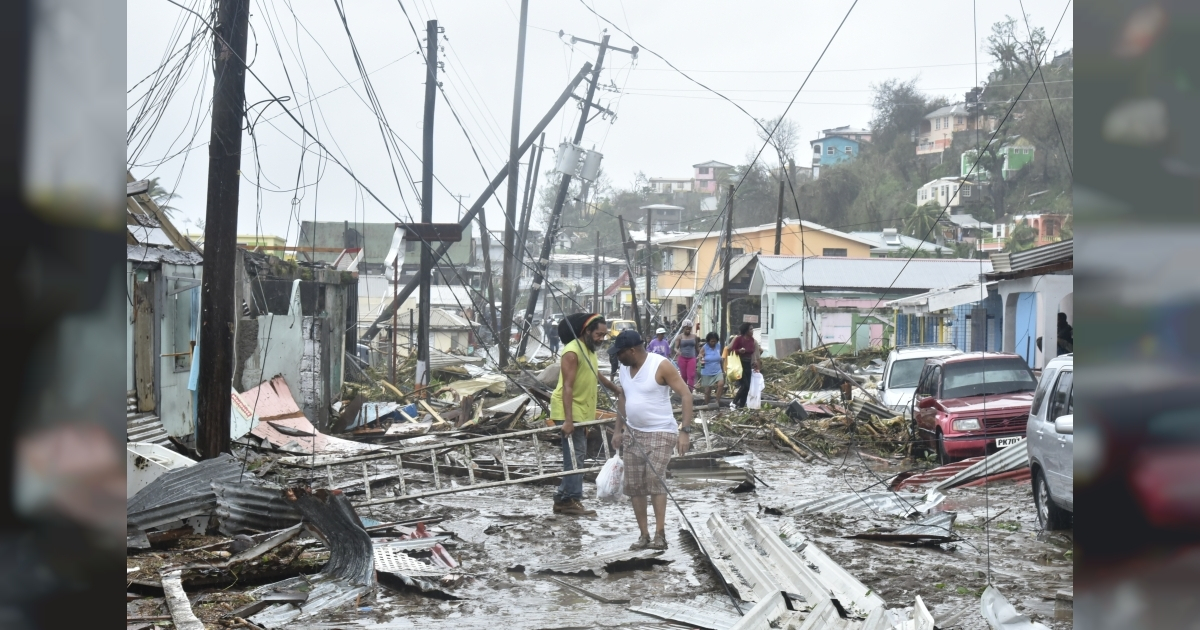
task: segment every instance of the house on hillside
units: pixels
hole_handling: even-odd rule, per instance
[[[691,178],[672,178],[654,177],[648,179],[649,183],[650,192],[666,194],[669,193],[688,192],[692,191],[693,181]]]
[[[927,114],[921,122],[915,134],[916,148],[916,155],[924,155],[940,153],[950,147],[955,133],[978,130],[989,133],[995,129],[996,117],[979,114],[972,116],[968,111],[966,104],[960,102],[937,109]]]
[[[939,259],[798,257],[759,255],[748,293],[761,299],[761,340],[765,356],[782,357],[798,350],[809,350],[824,345],[835,353],[852,352],[889,345],[894,336],[909,334],[894,317],[886,302],[944,287],[952,287],[979,281],[979,273],[991,271],[991,262],[976,260]],[[936,329],[929,336],[936,338]]]
[[[663,264],[657,274],[659,287],[655,298],[663,300],[662,312],[673,318],[686,313],[693,308],[694,298],[706,292],[706,280],[709,288],[721,274],[721,261],[724,257],[724,248],[717,249],[722,235],[718,229],[710,232],[695,232],[653,237],[652,242],[661,260],[670,261],[670,265]],[[781,232],[781,254],[794,255],[868,258],[877,242],[812,223],[790,219],[784,221]],[[750,253],[774,253],[775,225],[773,223],[732,230],[731,252],[734,257]],[[697,308],[696,322],[700,321],[704,305]],[[705,316],[711,319],[712,312]]]
[[[1070,215],[1049,213],[1039,214],[1014,215],[1008,221],[999,221],[992,226],[992,236],[981,240],[978,246],[979,251],[992,252],[999,252],[1003,250],[1017,225],[1026,225],[1034,229],[1036,235],[1032,247],[1039,247],[1060,241],[1062,237],[1062,227]]]
[[[692,191],[708,194],[716,194],[721,176],[734,168],[733,166],[717,161],[710,161],[693,165]]]
[[[977,244],[983,239],[990,235],[993,228],[991,223],[980,221],[970,214],[960,213],[952,213],[943,217],[938,221],[942,228],[943,239],[947,242]]]
[[[1002,177],[1006,181],[1016,172],[1033,162],[1035,154],[1035,146],[1028,140],[1017,135],[1008,139],[998,152],[1002,160],[1001,171]],[[987,181],[990,177],[990,173],[984,169],[975,167],[978,153],[975,149],[969,149],[960,156],[960,170],[962,177],[969,177],[977,181]]]
[[[959,177],[944,177],[929,182],[920,187],[917,192],[916,203],[919,206],[932,203],[942,208],[949,206],[952,210],[981,202],[983,196],[980,189],[980,185],[976,182]]]
[[[861,143],[870,139],[870,133],[863,130],[856,130],[846,127],[823,131],[821,136],[809,142],[812,148],[812,179],[818,179],[822,166],[830,166],[853,160],[859,155]],[[838,130],[845,130],[844,133],[834,133]]]

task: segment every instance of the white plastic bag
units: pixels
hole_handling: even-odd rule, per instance
[[[624,480],[624,470],[623,459],[618,455],[613,455],[605,464],[596,479],[597,497],[602,502],[616,502],[620,500],[623,494]]]
[[[747,399],[747,407],[753,409],[761,409],[761,395],[765,387],[765,382],[761,372],[752,372]]]

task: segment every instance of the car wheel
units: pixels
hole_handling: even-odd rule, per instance
[[[1052,501],[1044,473],[1038,469],[1034,474],[1032,480],[1035,506],[1039,522],[1043,530],[1054,530],[1063,529],[1069,526],[1072,514],[1061,508]]]
[[[952,459],[945,450],[944,442],[945,442],[944,436],[940,430],[937,432],[937,455],[939,464],[944,465],[952,463]]]

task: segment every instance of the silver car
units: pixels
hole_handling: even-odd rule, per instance
[[[1062,529],[1071,525],[1073,513],[1073,355],[1067,354],[1052,359],[1043,369],[1027,422],[1027,446],[1029,454],[1035,506],[1040,524],[1045,530]]]
[[[878,390],[882,403],[899,415],[910,417],[910,404],[926,359],[936,357],[946,356],[961,353],[958,349],[951,345],[923,345],[894,348],[889,354]]]

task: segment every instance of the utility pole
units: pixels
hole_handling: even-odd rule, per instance
[[[779,256],[781,251],[782,228],[783,222],[784,187],[785,187],[784,170],[781,165],[780,172],[780,176],[779,195],[774,246],[774,255]]]
[[[641,321],[639,314],[636,286],[636,277],[632,262],[629,256],[629,251],[632,241],[627,236],[623,216],[618,216],[622,249],[627,267],[627,274],[631,296],[632,310],[632,320],[640,327]]]
[[[533,146],[537,135],[541,134],[572,96],[574,91],[591,70],[591,62],[586,62],[560,95],[555,102],[526,138],[520,149],[522,154]],[[413,277],[382,311],[373,323],[362,335],[359,340],[369,342],[379,333],[381,326],[387,322],[396,308],[414,292],[418,289],[420,278]],[[482,211],[485,203],[504,181],[508,174],[508,169],[506,164],[493,178],[459,222],[460,229],[465,229],[474,221],[477,214]],[[441,242],[433,256],[438,261],[448,250],[451,243]]]
[[[490,235],[487,228],[486,219],[486,211],[478,213],[480,233],[480,241],[482,245],[484,270],[486,281],[486,296],[488,304],[482,315],[488,318],[488,326],[493,332],[497,332],[497,315],[495,307],[494,282],[490,257]]]
[[[391,342],[392,346],[390,356],[390,380],[393,385],[396,384],[396,369],[398,346],[398,310],[394,310],[392,317]],[[394,297],[399,288],[398,278],[399,278],[398,270],[400,261],[403,256],[403,247],[401,247],[393,261],[393,281],[392,288]],[[410,323],[411,321],[411,309],[410,311]]]
[[[560,181],[557,197],[547,224],[539,258],[536,262],[533,281],[521,329],[522,335],[518,350],[518,355],[524,354],[528,336],[524,334],[529,328],[539,296],[541,286],[552,250],[558,221],[570,187],[571,175],[563,174]],[[581,114],[572,144],[577,145],[581,142],[599,79],[605,54],[608,47],[609,35],[605,34],[599,44],[599,50],[586,96],[582,103]]]
[[[651,291],[652,257],[651,246],[652,216],[653,210],[647,207],[646,223],[645,256],[645,281],[646,311],[645,328],[648,335],[652,333],[651,323],[652,319],[651,306]]]
[[[438,64],[437,60],[439,28],[435,19],[427,22],[426,45],[427,73],[425,87],[423,134],[422,183],[421,214],[423,224],[433,223],[433,171],[434,113],[436,100]],[[430,286],[434,260],[428,239],[422,239],[419,279],[419,309],[417,343],[417,362],[415,372],[415,388],[419,391],[429,384],[428,364],[429,360],[430,314],[431,291]]]
[[[458,220],[461,220],[463,206],[462,199],[469,195],[461,194],[453,195],[458,201]]]
[[[730,184],[728,188],[728,205],[725,222],[725,248],[723,269],[723,282],[721,290],[721,342],[725,343],[729,335],[729,304],[728,293],[730,280],[729,275],[729,268],[732,262],[731,243],[734,203],[734,185]]]
[[[236,258],[239,254],[236,241],[242,136],[245,100],[245,60],[247,44],[249,0],[220,0],[214,37],[214,78],[206,213],[199,349],[198,418],[199,427],[197,448],[204,459],[214,458],[230,449],[230,424],[235,315],[238,309],[234,303]]]
[[[538,145],[531,154],[531,161],[529,166],[522,206],[522,211],[517,239],[517,248],[515,252],[507,252],[507,254],[514,257],[515,269],[513,283],[513,293],[514,305],[519,293],[520,278],[524,272],[525,261],[527,257],[527,247],[528,233],[532,207],[536,194],[536,189],[541,157],[545,147],[544,143],[545,135],[543,131]]]
[[[592,308],[593,312],[597,313],[604,317],[603,309],[600,308],[599,299],[599,284],[602,274],[600,274],[600,232],[596,231],[596,241],[594,253],[593,278],[593,293]]]
[[[516,273],[519,268],[520,259],[512,255],[517,241],[516,233],[520,209],[517,204],[519,177],[519,164],[520,118],[523,84],[524,63],[528,14],[528,0],[522,0],[520,13],[516,70],[512,114],[506,207],[506,217],[503,241],[505,250],[509,255],[505,257],[503,268],[501,306],[501,329],[507,331],[511,328],[516,290],[519,284]],[[499,365],[504,368],[509,362],[509,337],[507,333],[498,341],[499,355]]]

